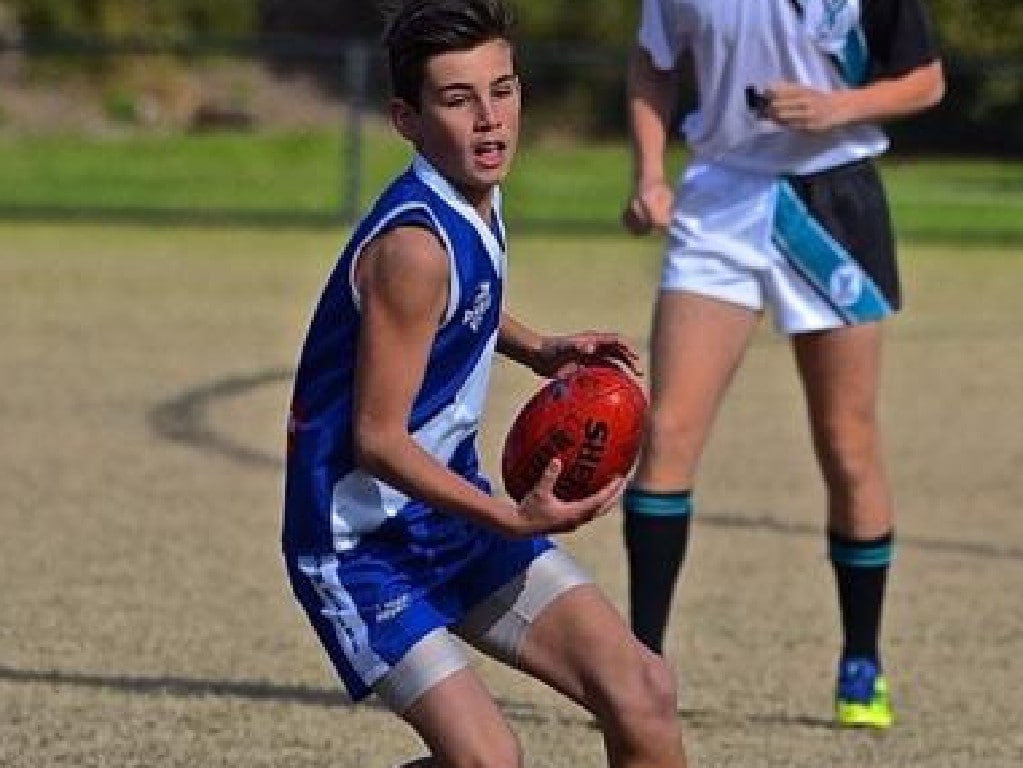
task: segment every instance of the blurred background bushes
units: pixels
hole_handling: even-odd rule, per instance
[[[143,68],[157,74],[142,76],[139,58],[58,56],[51,49],[62,41],[152,42],[229,41],[261,46],[265,60],[279,74],[312,76],[333,95],[343,95],[346,78],[342,57],[278,55],[282,41],[361,41],[374,45],[383,26],[384,11],[393,0],[87,0],[0,0],[0,46],[19,45],[33,60],[32,74],[42,79],[100,74],[107,111],[117,119],[131,121],[146,111],[129,98],[141,79],[149,90],[181,91],[180,58],[148,55]],[[946,62],[949,92],[940,108],[922,117],[891,126],[898,148],[904,152],[1023,155],[1023,2],[998,0],[928,0]],[[545,125],[545,130],[596,137],[624,135],[623,92],[624,57],[633,35],[640,0],[512,0],[519,20],[520,60],[527,86],[532,125]],[[375,58],[371,78],[377,99],[384,98],[381,61]],[[36,64],[32,51],[51,45],[46,61]]]

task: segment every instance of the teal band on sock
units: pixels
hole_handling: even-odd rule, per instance
[[[893,557],[894,543],[890,536],[881,541],[866,542],[860,543],[846,540],[839,542],[833,538],[829,538],[828,553],[829,559],[835,563],[851,567],[881,567],[890,565]]]
[[[626,490],[623,500],[623,506],[626,513],[653,516],[666,516],[685,517],[690,515],[692,511],[692,490],[687,490],[676,492],[652,492],[630,487]]]

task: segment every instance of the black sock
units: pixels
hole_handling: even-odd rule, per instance
[[[828,537],[829,556],[835,574],[844,639],[842,658],[863,657],[879,663],[879,638],[886,584],[894,543],[894,536],[892,532],[871,540],[853,540],[829,530]]]
[[[661,653],[676,580],[687,548],[691,507],[691,491],[665,493],[643,491],[637,488],[628,488],[624,500],[624,533],[629,573],[630,620],[636,636],[654,652]]]

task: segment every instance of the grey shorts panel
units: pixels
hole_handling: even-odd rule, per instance
[[[787,177],[788,181],[809,212],[846,251],[849,255],[870,277],[893,310],[900,309],[902,301],[895,242],[889,207],[881,178],[873,161],[865,159],[809,175]]]
[[[521,574],[473,609],[453,631],[478,649],[496,659],[512,666],[518,666],[518,651],[524,633],[532,623],[553,600],[571,588],[592,582],[590,578],[569,555],[555,548],[541,555]]]
[[[459,637],[496,659],[512,666],[517,666],[517,653],[522,637],[530,625],[553,600],[571,588],[591,581],[570,556],[557,549],[551,549],[536,558],[526,570],[477,606],[451,632],[438,628],[425,636],[373,687],[375,693],[389,708],[400,714],[405,712],[428,690],[451,675],[471,665]]]
[[[436,629],[426,635],[379,681],[373,687],[375,694],[393,711],[400,714],[408,710],[423,693],[452,674],[469,666],[469,660],[458,639],[444,629]]]

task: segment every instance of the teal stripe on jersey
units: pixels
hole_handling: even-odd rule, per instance
[[[842,544],[831,540],[829,544],[828,554],[831,561],[842,565],[853,567],[880,567],[889,565],[892,560],[894,545],[890,540],[883,543],[858,545],[854,544]]]
[[[869,53],[864,33],[859,26],[849,31],[842,53],[832,57],[843,79],[848,85],[857,86],[866,83],[869,75]]]
[[[790,184],[782,180],[778,185],[772,240],[789,262],[848,325],[878,320],[891,314],[893,310],[872,279],[847,252],[811,215]]]
[[[830,58],[846,84],[856,86],[866,83],[869,75],[869,51],[864,30],[859,26],[855,26],[848,33],[841,52],[830,54]],[[803,0],[789,0],[798,17],[803,20],[806,13]]]
[[[624,494],[623,507],[627,513],[654,516],[669,516],[682,517],[689,516],[692,511],[692,496],[691,491],[669,492],[658,492],[646,491],[634,488],[628,488]]]

